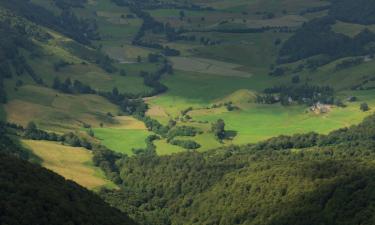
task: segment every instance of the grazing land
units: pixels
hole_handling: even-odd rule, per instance
[[[98,168],[93,166],[91,152],[82,148],[75,148],[67,146],[64,146],[58,143],[43,141],[34,141],[26,140],[21,142],[37,156],[43,159],[42,164],[45,167],[63,176],[67,179],[72,180],[85,187],[94,190],[99,189],[100,187],[117,188],[114,184],[106,178],[102,171]]]

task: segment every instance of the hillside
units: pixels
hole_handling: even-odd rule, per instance
[[[160,224],[279,224],[299,224],[373,224],[374,206],[374,169],[373,160],[375,155],[373,149],[374,145],[375,117],[371,116],[357,126],[335,131],[324,136],[313,133],[291,136],[280,136],[258,144],[239,147],[230,147],[204,153],[191,153],[179,154],[167,157],[159,157],[155,155],[146,155],[120,160],[116,164],[122,190],[114,191],[102,191],[101,196],[113,205],[130,214],[146,225],[158,220]],[[109,156],[100,159],[108,162]]]
[[[313,131],[326,134],[335,129],[358,123],[372,111],[373,98],[371,70],[375,64],[367,55],[371,55],[371,45],[374,37],[368,24],[355,24],[349,20],[334,20],[328,2],[308,1],[294,5],[292,0],[286,0],[280,5],[282,12],[277,11],[272,3],[266,0],[262,4],[246,3],[246,13],[237,9],[239,3],[199,2],[192,4],[176,1],[172,4],[162,3],[156,9],[153,2],[139,3],[138,8],[116,1],[83,1],[78,4],[62,1],[39,0],[27,2],[28,7],[2,2],[1,8],[4,31],[11,34],[2,42],[9,46],[18,45],[2,50],[11,56],[3,66],[5,79],[4,83],[7,101],[3,108],[4,119],[25,127],[30,121],[35,122],[41,129],[62,134],[72,132],[84,137],[86,132],[93,131],[95,142],[104,145],[112,150],[130,155],[147,147],[147,138],[156,134],[160,138],[153,141],[156,152],[162,155],[185,151],[192,147],[202,151],[233,144],[244,144],[265,140],[273,136]],[[223,118],[228,129],[237,134],[232,139],[219,142],[211,132],[211,123]],[[193,136],[177,136],[173,142],[168,136],[169,122],[177,127],[190,127],[199,131]],[[318,101],[330,105],[329,113],[317,114],[308,109]],[[298,93],[286,93],[279,91],[282,86],[304,92],[305,83],[311,86],[309,95],[303,96]],[[312,99],[312,95],[318,95],[323,83],[334,91],[324,98]],[[346,49],[336,45],[342,52],[333,52],[328,47],[333,42],[341,43]],[[363,101],[370,105],[370,111],[363,113],[358,108]],[[256,97],[237,96],[239,89]],[[355,103],[346,100],[353,95],[359,100]],[[147,126],[133,124],[134,118]],[[43,15],[36,18],[36,11]],[[81,24],[74,27],[66,24]]]
[[[24,160],[34,158],[15,142],[9,135],[9,130],[8,132],[1,123],[0,140],[1,140],[0,153],[0,220],[2,224],[7,224],[11,225],[32,224],[39,225],[46,224],[88,224],[92,225],[115,224],[131,225],[137,224],[124,214],[113,208],[112,208],[96,195],[75,183],[64,178],[48,170]]]
[[[29,217],[38,225],[38,216],[45,219],[39,223],[60,224],[122,224],[133,224],[132,220],[142,225],[222,225],[333,224],[362,225],[372,224],[374,209],[373,160],[375,116],[375,4],[373,0],[132,0],[0,0],[0,77],[0,151],[4,178],[3,194],[0,199],[10,205],[5,211],[10,224],[25,224]],[[14,217],[20,209],[31,212],[23,217]],[[21,204],[23,200],[37,204],[26,208]],[[45,206],[58,204],[59,208],[44,210]],[[50,193],[45,198],[35,187]],[[125,214],[108,207],[100,198]],[[13,176],[26,178],[11,181]],[[73,198],[79,203],[70,207]],[[15,194],[15,201],[9,198],[10,194]],[[58,215],[53,222],[50,215]]]
[[[115,224],[131,225],[136,223],[117,210],[110,207],[97,196],[73,182],[67,181],[62,177],[55,174],[50,171],[13,157],[6,156],[2,154],[0,156],[0,165],[1,169],[0,176],[0,200],[1,204],[0,209],[0,219],[3,224],[39,224],[57,224],[88,224],[92,225]]]

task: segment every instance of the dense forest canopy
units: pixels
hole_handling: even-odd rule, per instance
[[[375,134],[375,116],[371,116],[358,126],[334,131],[328,135],[308,134],[291,136],[280,136],[258,144],[241,147],[231,147],[207,153],[187,153],[164,157],[160,157],[153,154],[146,154],[135,157],[122,159],[102,154],[97,159],[102,164],[112,165],[112,172],[118,173],[117,182],[123,185],[121,191],[102,191],[101,196],[115,206],[132,215],[143,224],[150,224],[154,221],[164,221],[159,224],[297,224],[355,224],[359,221],[363,224],[371,224],[373,219],[374,195],[373,189],[375,184],[371,177],[375,175],[368,160],[375,157],[373,138]],[[342,208],[343,204],[351,206]]]
[[[354,1],[350,0],[331,0],[332,5],[330,11],[330,15],[334,16],[337,19],[342,21],[363,24],[375,24],[375,5],[374,1],[370,0],[358,0]]]

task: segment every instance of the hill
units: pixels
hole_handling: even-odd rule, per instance
[[[102,191],[101,196],[113,205],[132,215],[145,225],[158,220],[162,224],[240,224],[299,224],[372,224],[374,209],[374,188],[373,141],[375,122],[375,116],[371,116],[358,125],[345,129],[341,129],[326,135],[311,133],[292,136],[280,136],[258,144],[239,147],[230,147],[204,153],[187,153],[161,157],[152,154],[142,155],[113,162],[100,158],[116,167],[120,180],[121,190]]]
[[[97,192],[111,205],[116,207],[141,224],[179,225],[278,224],[372,224],[374,212],[373,151],[375,96],[375,43],[374,0],[324,0],[237,0],[2,0],[0,4],[0,33],[0,40],[0,151],[29,160]],[[19,195],[26,193],[26,200],[42,205],[61,203],[61,214],[53,207],[40,216],[61,215],[56,223],[70,223],[65,218],[75,223],[106,222],[131,222],[127,217],[102,205],[97,196],[35,165],[4,156],[10,163],[3,164],[7,195],[14,188],[17,207],[24,210]],[[10,181],[6,174],[27,174],[26,168],[40,175],[25,175],[27,179]],[[27,183],[37,186],[50,177],[52,183],[38,186],[52,195],[45,198]],[[56,194],[50,187],[62,192],[79,189],[77,194]],[[78,199],[81,204],[69,208],[69,197]],[[24,217],[14,218],[12,208],[7,207],[9,218],[23,221]],[[12,201],[4,194],[3,198],[12,206]],[[93,199],[93,205],[87,203],[86,198]]]
[[[3,51],[10,56],[2,63],[4,104],[2,111],[6,121],[25,126],[32,120],[41,129],[62,134],[71,132],[83,135],[90,130],[94,133],[93,142],[101,144],[112,150],[130,155],[148,147],[147,138],[156,134],[160,140],[153,140],[155,150],[161,154],[170,154],[186,151],[194,145],[199,152],[223,146],[261,141],[276,135],[315,131],[326,134],[335,129],[360,122],[373,108],[373,80],[371,71],[375,65],[371,57],[374,36],[368,23],[342,19],[334,10],[337,4],[342,8],[349,8],[348,3],[313,1],[304,1],[297,4],[292,0],[286,0],[277,5],[284,10],[277,10],[271,1],[265,0],[258,4],[246,2],[241,5],[224,1],[165,2],[147,1],[134,5],[132,1],[106,1],[100,0],[79,2],[39,0],[28,1],[26,5],[9,3],[5,1],[0,4],[2,29],[11,35],[3,37]],[[228,129],[237,134],[230,139],[219,142],[211,132],[211,123],[223,118]],[[191,137],[177,136],[173,142],[165,135],[173,128],[167,126],[170,121],[177,127],[188,126],[200,131]],[[134,128],[123,121],[121,116],[131,116],[149,127],[141,129]],[[330,110],[319,115],[309,109],[319,101],[329,105]],[[311,98],[320,94],[322,83],[332,91],[323,98]],[[358,107],[364,102],[369,105],[370,111],[363,113]],[[308,86],[310,90],[309,96],[301,96],[299,92]],[[346,101],[354,95],[359,102]]]
[[[39,224],[65,224],[116,224],[131,225],[136,223],[120,212],[102,201],[99,197],[73,182],[65,180],[64,178],[50,171],[17,158],[0,154],[0,164],[1,170],[0,175],[0,200],[1,204],[0,209],[0,219],[3,224]]]
[[[95,194],[80,186],[76,183],[66,179],[38,165],[33,164],[23,159],[31,159],[36,157],[28,153],[9,136],[9,132],[1,123],[0,141],[1,139],[0,154],[0,220],[2,224],[7,224],[11,225],[20,224],[62,224],[116,224],[131,225],[136,223],[127,216],[107,204]]]

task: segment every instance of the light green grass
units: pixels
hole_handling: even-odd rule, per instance
[[[285,107],[278,105],[252,105],[247,109],[236,112],[228,112],[224,113],[198,116],[194,116],[194,119],[204,120],[212,122],[218,119],[224,119],[227,129],[236,131],[239,133],[232,143],[238,144],[253,143],[270,138],[271,137],[281,135],[291,135],[299,133],[315,132],[319,133],[326,134],[333,130],[359,123],[363,120],[364,117],[368,116],[371,112],[361,112],[359,109],[359,102],[350,104],[345,108],[333,108],[330,113],[318,115],[309,112],[308,108],[304,106],[295,106]],[[375,106],[374,101],[371,101],[371,105]]]
[[[122,153],[129,155],[133,155],[133,149],[146,148],[145,140],[148,136],[152,134],[146,130],[132,130],[126,129],[104,128],[94,128],[95,137],[99,139],[103,145],[114,151]]]
[[[255,75],[249,78],[235,77],[230,77],[187,72],[176,71],[175,74],[164,77],[163,83],[169,87],[169,92],[151,100],[150,104],[162,106],[169,114],[174,115],[178,114],[180,111],[189,107],[205,107],[220,99],[225,97],[240,89],[248,89],[260,91],[274,83],[276,84],[285,78],[271,78],[267,75]]]
[[[172,145],[166,142],[166,140],[156,140],[158,141],[154,141],[154,143],[156,147],[156,151],[158,155],[168,155],[176,153],[186,152],[188,150],[183,149],[183,148],[178,146]]]

